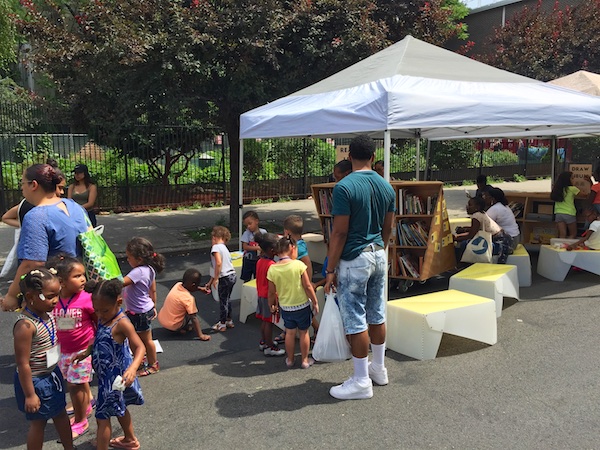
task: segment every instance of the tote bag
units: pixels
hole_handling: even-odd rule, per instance
[[[315,341],[312,353],[312,357],[317,361],[332,362],[343,361],[348,359],[352,356],[349,344],[344,331],[341,315],[337,304],[335,298],[332,294],[327,294],[319,328]]]
[[[467,243],[465,250],[461,259],[461,262],[476,263],[491,263],[492,261],[493,248],[492,241],[492,237],[491,233],[485,230],[485,224],[482,222],[483,230],[479,230],[475,236]]]
[[[122,276],[121,271],[115,256],[102,236],[105,227],[101,225],[95,228],[79,234],[78,238],[81,244],[83,251],[83,261],[88,280],[98,280],[102,279],[107,280],[115,278],[122,280]]]

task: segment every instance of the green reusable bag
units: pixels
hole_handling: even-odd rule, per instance
[[[83,262],[85,267],[88,280],[98,280],[102,279],[107,280],[115,278],[123,279],[119,265],[115,256],[102,236],[105,227],[101,225],[95,228],[79,234],[78,238],[81,244],[83,251]]]

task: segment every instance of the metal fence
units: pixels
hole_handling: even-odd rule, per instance
[[[18,185],[22,172],[30,164],[47,162],[48,157],[55,160],[71,183],[74,165],[85,163],[98,187],[97,209],[117,212],[179,207],[185,205],[209,205],[228,204],[230,200],[230,149],[226,135],[217,135],[207,139],[203,133],[179,127],[167,127],[135,133],[113,146],[99,145],[92,137],[95,133],[8,133],[0,135],[0,175],[2,191],[0,206],[2,212],[17,203],[21,195]],[[348,144],[348,140],[318,139],[281,139],[247,140],[244,145],[244,202],[286,199],[308,198],[311,184],[328,181],[336,160],[336,146]],[[501,178],[511,179],[517,174],[532,177],[550,175],[550,164],[525,162],[485,167],[478,165],[459,167],[448,164],[434,165],[426,172],[426,151],[420,154],[420,179],[439,180],[452,183],[475,179],[479,173]],[[392,147],[390,171],[395,179],[414,179],[417,159],[414,142],[398,140]],[[377,142],[378,148],[376,158],[383,159],[383,142]]]

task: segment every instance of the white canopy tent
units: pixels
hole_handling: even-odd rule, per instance
[[[384,139],[384,166],[388,180],[391,138],[416,138],[418,151],[420,138],[435,140],[501,137],[526,137],[557,136],[600,132],[600,99],[501,70],[416,39],[409,35],[397,43],[315,84],[282,98],[242,114],[240,118],[240,167],[243,167],[243,138],[303,137],[351,137],[362,134]],[[240,203],[242,198],[242,183],[240,170]]]

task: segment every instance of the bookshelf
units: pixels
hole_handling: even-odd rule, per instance
[[[396,194],[396,212],[388,253],[390,265],[389,277],[400,280],[423,281],[451,269],[456,266],[454,247],[443,191],[443,182],[392,181],[391,184]],[[332,225],[331,204],[331,192],[336,183],[325,183],[311,186],[316,208],[320,219],[325,242],[328,242]]]
[[[550,244],[550,239],[558,236],[553,214],[554,208],[554,201],[550,199],[550,193],[517,193],[505,192],[509,205],[520,204],[520,212],[516,213],[515,217],[520,229],[521,235],[521,243],[535,245]],[[578,228],[582,227],[585,220],[583,212],[587,200],[583,197],[575,197],[575,204],[577,211],[577,216]]]

